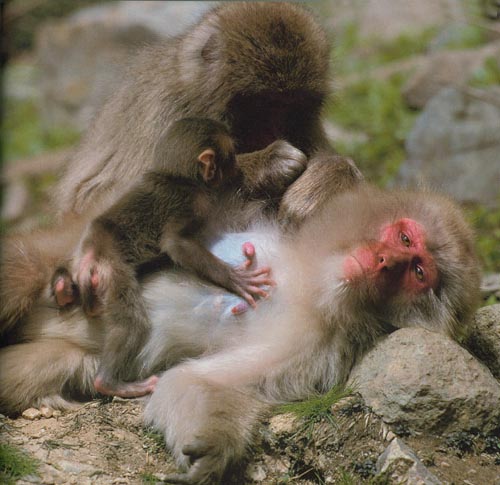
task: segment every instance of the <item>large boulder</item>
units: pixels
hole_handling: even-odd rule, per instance
[[[495,86],[481,92],[481,99],[468,92],[449,87],[442,90],[431,100],[418,118],[406,141],[407,160],[401,167],[397,182],[404,184],[424,184],[444,191],[461,201],[483,203],[492,206],[498,203],[500,192],[500,138],[499,134],[500,120],[500,87]]]
[[[357,388],[368,405],[389,424],[398,426],[411,432],[429,431],[438,433],[474,430],[488,432],[500,428],[500,384],[486,367],[455,342],[439,334],[416,328],[409,328],[396,331],[381,341],[360,361],[351,374],[351,381]]]
[[[495,42],[478,49],[440,51],[426,56],[421,64],[407,82],[403,89],[403,97],[409,106],[420,109],[424,107],[443,87],[457,85],[464,85],[473,77],[474,73],[483,67],[488,58],[497,59],[500,67],[500,42]]]
[[[500,380],[500,304],[481,308],[476,314],[472,326],[470,334],[466,342],[466,346],[483,362],[487,365],[496,378]]]
[[[63,20],[53,21],[43,25],[37,34],[36,51],[40,74],[41,108],[43,121],[48,125],[62,125],[79,130],[85,129],[96,110],[116,87],[116,83],[124,74],[128,59],[139,47],[156,42],[160,39],[179,34],[189,25],[198,19],[213,2],[134,2],[120,1],[86,8]]]

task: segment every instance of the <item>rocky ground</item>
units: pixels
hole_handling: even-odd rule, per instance
[[[500,484],[500,436],[465,433],[456,433],[446,436],[435,436],[424,434],[408,435],[406,429],[390,428],[368,409],[358,395],[352,395],[333,405],[332,413],[301,420],[288,413],[272,416],[259,432],[258,445],[250,463],[231,477],[227,483],[238,484],[257,482],[265,484],[293,483],[302,484],[336,483],[340,484],[385,483],[398,483],[401,479],[410,481],[404,483],[439,483],[477,485]],[[144,428],[141,423],[141,405],[140,401],[115,399],[111,401],[92,401],[71,412],[52,414],[43,410],[46,416],[10,418],[2,417],[0,423],[2,440],[26,451],[39,461],[39,474],[26,476],[16,483],[71,484],[135,484],[160,482],[177,468],[165,450],[160,435]],[[383,463],[379,458],[389,446],[396,461],[387,460]],[[388,465],[384,474],[379,471]]]

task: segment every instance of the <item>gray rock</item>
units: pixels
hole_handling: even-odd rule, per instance
[[[393,39],[402,34],[417,33],[432,26],[439,26],[451,22],[462,22],[466,17],[466,11],[463,4],[454,0],[448,0],[437,2],[433,0],[406,1],[382,0],[365,0],[357,1],[335,0],[330,0],[318,3],[323,3],[327,17],[326,21],[334,25],[334,31],[338,31],[338,27],[344,25],[356,25],[360,38],[371,38]]]
[[[404,427],[411,431],[451,432],[462,430],[492,430],[500,425],[500,384],[486,367],[478,361],[468,352],[450,339],[439,334],[416,328],[407,328],[396,331],[381,341],[360,361],[351,374],[351,382],[355,384],[367,404],[387,423]]]
[[[500,59],[500,41],[478,49],[470,49],[459,51],[441,51],[427,56],[424,62],[410,78],[403,89],[403,97],[409,106],[420,109],[444,87],[457,84],[464,85],[469,81],[476,70],[482,67],[487,58],[494,57]]]
[[[116,82],[124,75],[126,65],[131,56],[139,47],[179,33],[196,20],[213,2],[128,2],[124,1],[105,4],[84,9],[66,19],[47,23],[42,26],[37,35],[36,52],[39,68],[42,120],[47,124],[63,125],[78,130],[84,130],[97,109],[116,86]]]
[[[376,465],[377,469],[377,473],[386,473],[389,477],[392,483],[404,483],[410,485],[436,485],[441,484],[441,481],[427,469],[411,449],[399,439],[395,437],[386,449],[379,457]]]
[[[500,273],[490,273],[492,274],[487,274],[483,276],[481,283],[481,293],[484,299],[491,295],[495,295],[500,297]]]
[[[493,205],[497,204],[500,191],[500,138],[499,134],[500,120],[500,88],[493,87],[484,91],[483,95],[499,100],[499,106],[485,100],[476,99],[454,88],[444,88],[428,104],[417,120],[407,139],[406,146],[408,160],[402,165],[397,182],[404,184],[423,184],[445,191],[460,201],[477,202]]]
[[[469,337],[466,342],[466,346],[470,349],[470,351],[486,364],[496,378],[500,380],[500,304],[480,308],[476,314]]]

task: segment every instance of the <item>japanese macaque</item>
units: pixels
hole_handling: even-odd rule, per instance
[[[354,363],[377,338],[399,327],[419,326],[453,336],[459,334],[475,309],[478,297],[479,273],[472,234],[458,208],[450,200],[432,193],[403,190],[388,192],[362,185],[335,197],[295,232],[284,232],[275,224],[264,223],[250,232],[227,234],[211,250],[228,259],[239,253],[242,240],[254,243],[259,263],[271,266],[277,285],[257,309],[235,317],[229,310],[233,304],[230,294],[177,270],[150,275],[142,281],[143,292],[153,329],[144,347],[136,350],[144,367],[151,374],[164,370],[145,408],[146,421],[164,433],[166,442],[185,472],[168,479],[178,483],[219,483],[227,469],[245,455],[261,416],[275,403],[303,399],[346,380]],[[60,313],[53,308],[40,308],[21,325],[14,344],[0,350],[0,407],[3,412],[14,412],[33,405],[63,406],[91,392],[103,340],[102,333],[79,309]]]
[[[90,210],[101,212],[129,190],[141,175],[153,167],[153,149],[165,128],[175,120],[187,117],[207,117],[227,124],[238,154],[246,154],[264,149],[277,140],[284,140],[307,155],[308,165],[301,181],[294,185],[279,205],[285,190],[304,171],[305,165],[289,157],[271,156],[243,158],[239,163],[247,181],[253,181],[252,195],[239,193],[239,183],[233,183],[234,197],[229,199],[220,215],[221,227],[228,225],[244,229],[265,211],[276,214],[279,207],[287,216],[287,222],[298,223],[332,195],[357,183],[362,177],[352,161],[335,155],[326,138],[320,119],[323,104],[330,90],[329,71],[330,46],[326,35],[308,10],[297,4],[257,2],[224,2],[207,14],[185,34],[141,50],[131,62],[129,71],[96,118],[69,164],[57,190],[57,205],[63,213],[72,212],[84,215]]]
[[[105,326],[105,340],[95,387],[100,393],[127,397],[151,392],[156,381],[155,377],[138,382],[124,383],[140,375],[141,364],[136,362],[137,352],[147,340],[151,326],[144,303],[136,273],[140,265],[165,255],[178,267],[194,272],[198,276],[242,297],[249,305],[255,307],[255,297],[264,297],[268,295],[261,286],[274,284],[269,276],[270,268],[252,268],[253,248],[249,242],[243,248],[248,258],[243,264],[233,267],[213,255],[203,244],[209,236],[206,232],[224,193],[241,175],[237,167],[233,142],[225,126],[219,122],[203,118],[186,118],[173,123],[160,139],[154,155],[155,161],[151,171],[146,172],[141,181],[107,210],[91,222],[81,242],[73,265],[75,278],[84,312],[92,317],[98,312]],[[58,268],[55,275],[54,291],[58,303],[67,303],[74,284]]]

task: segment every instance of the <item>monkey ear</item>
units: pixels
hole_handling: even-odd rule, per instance
[[[215,154],[214,150],[209,148],[204,150],[198,157],[198,159],[201,164],[201,169],[203,178],[206,182],[212,180],[215,176],[216,173]]]

